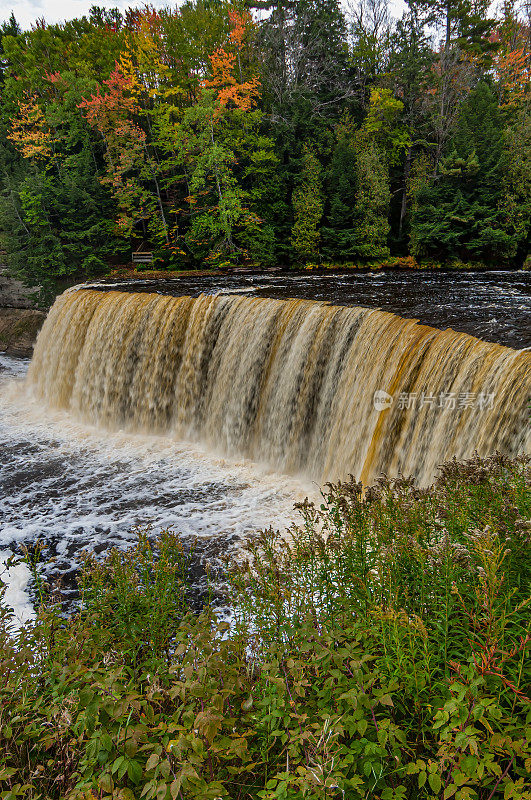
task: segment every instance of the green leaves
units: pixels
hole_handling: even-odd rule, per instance
[[[318,259],[320,234],[318,228],[323,212],[323,205],[321,193],[321,167],[315,154],[310,147],[304,146],[299,185],[294,190],[292,199],[294,215],[294,223],[291,236],[291,243],[298,260],[302,263]]]
[[[126,774],[130,781],[135,785],[139,783],[143,773],[143,768],[141,763],[125,755],[119,757],[112,763],[111,772],[119,780],[123,778]]]
[[[444,259],[479,261],[498,264],[516,253],[515,229],[503,219],[500,211],[504,165],[502,154],[504,136],[502,123],[494,93],[486,82],[479,82],[462,105],[453,137],[438,164],[437,175],[427,182],[415,193],[412,223],[412,251],[415,256],[434,256],[440,260],[442,252]]]
[[[527,177],[529,137],[526,106],[526,30],[512,3],[503,5],[504,21],[493,34],[494,22],[460,5],[455,8],[430,0],[411,8],[393,26],[387,12],[362,9],[348,22],[338,0],[298,0],[286,6],[258,0],[269,12],[254,20],[229,4],[193,1],[170,10],[133,9],[132,16],[95,7],[83,18],[22,32],[14,18],[2,26],[0,75],[0,219],[10,267],[30,284],[45,285],[43,301],[56,291],[61,278],[92,277],[108,270],[110,258],[129,262],[131,250],[144,241],[162,267],[301,265],[325,259],[332,264],[382,262],[392,255],[483,263],[523,263],[531,213]],[[361,148],[337,146],[338,133],[346,119]],[[304,165],[308,146],[317,153],[323,181]],[[418,192],[414,164],[428,162],[428,185]],[[457,161],[446,160],[467,141],[475,143],[477,159],[459,151]],[[442,51],[433,46],[440,32],[446,43]]]
[[[367,138],[378,142],[386,154],[389,163],[395,163],[399,160],[402,153],[411,143],[408,131],[400,120],[404,107],[403,102],[394,97],[390,89],[372,88],[370,94],[369,108],[362,127],[363,131],[367,134]]]
[[[438,773],[430,773],[428,777],[429,786],[435,794],[439,793],[442,784],[440,776]]]
[[[382,481],[362,498],[356,482],[329,486],[321,510],[302,505],[303,524],[286,544],[266,533],[251,549],[252,569],[236,568],[230,577],[236,618],[232,628],[219,624],[213,614],[183,615],[172,591],[181,584],[183,562],[176,541],[164,532],[157,543],[142,538],[128,554],[112,554],[102,563],[87,562],[84,577],[86,609],[65,619],[60,609],[41,607],[35,627],[24,630],[14,651],[0,622],[0,667],[6,678],[0,686],[0,799],[39,795],[50,800],[86,800],[91,795],[156,800],[202,800],[223,797],[299,798],[303,796],[387,800],[474,800],[479,796],[527,800],[526,780],[531,762],[530,713],[521,692],[530,681],[527,606],[522,600],[529,584],[528,516],[530,503],[526,461],[496,457],[443,465],[438,483],[421,493],[405,480]],[[448,546],[457,541],[470,555],[460,563],[441,557],[439,519],[445,519]],[[149,610],[141,594],[149,598],[150,640],[170,643],[165,651],[147,642],[143,619]],[[459,597],[446,624],[447,599]],[[362,574],[369,590],[352,591]],[[507,536],[511,537],[511,553],[505,554]],[[478,580],[479,563],[487,578]]]

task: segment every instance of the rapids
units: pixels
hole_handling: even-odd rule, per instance
[[[68,411],[43,407],[24,383],[29,362],[0,356],[0,562],[0,579],[9,586],[5,602],[14,609],[22,622],[33,615],[27,590],[29,575],[23,564],[7,573],[4,563],[24,546],[33,551],[38,541],[42,548],[41,558],[48,579],[60,579],[62,596],[68,601],[77,598],[75,578],[84,549],[100,554],[112,547],[126,548],[135,541],[134,527],[150,526],[154,532],[169,527],[179,534],[187,548],[193,545],[195,553],[192,578],[198,600],[205,591],[205,561],[216,571],[226,554],[236,551],[242,541],[268,525],[284,530],[297,518],[292,503],[316,492],[316,487],[276,473],[244,459],[228,459],[214,455],[199,445],[174,441],[165,435],[130,433],[124,430],[106,431],[75,419]]]

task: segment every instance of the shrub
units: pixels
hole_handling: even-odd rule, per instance
[[[150,528],[137,528],[137,544],[127,551],[112,549],[104,561],[99,561],[92,555],[86,555],[79,582],[81,598],[81,621],[94,622],[94,630],[104,630],[105,646],[118,650],[122,659],[131,666],[143,665],[152,658],[158,660],[162,658],[171,659],[174,632],[190,607],[188,577],[193,553],[186,554],[177,535],[170,531],[163,531],[154,544],[150,538]]]
[[[173,534],[163,533],[154,546],[141,531],[137,547],[128,553],[113,553],[100,563],[87,559],[81,579],[82,608],[65,617],[50,597],[39,611],[35,626],[24,629],[15,643],[6,632],[7,613],[0,624],[0,661],[4,682],[0,689],[0,798],[264,798],[360,798],[443,800],[530,798],[531,731],[529,645],[530,522],[529,459],[496,457],[444,464],[434,486],[421,491],[409,479],[382,479],[365,493],[356,481],[327,486],[321,506],[301,504],[301,521],[285,540],[268,530],[250,544],[246,561],[229,568],[234,623],[220,625],[210,608],[196,616],[186,611],[188,561]]]

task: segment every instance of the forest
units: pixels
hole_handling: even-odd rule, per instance
[[[152,250],[159,269],[386,264],[406,266],[521,267],[529,263],[531,207],[531,7],[507,0],[495,11],[486,0],[409,0],[401,19],[393,19],[387,0],[357,0],[346,8],[334,0],[257,0],[248,4],[218,0],[188,0],[182,6],[157,9],[147,6],[122,12],[93,7],[88,16],[54,25],[40,19],[29,31],[22,31],[14,15],[0,26],[0,244],[11,272],[31,284],[96,276],[131,260],[132,249]]]

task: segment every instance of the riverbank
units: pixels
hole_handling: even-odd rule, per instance
[[[282,266],[267,268],[236,267],[221,269],[197,270],[177,270],[157,268],[139,268],[131,263],[114,267],[97,279],[105,282],[119,280],[142,280],[216,276],[220,277],[238,274],[251,275],[256,277],[272,275],[278,273],[295,275],[303,275],[308,272],[326,274],[358,273],[387,271],[454,272],[491,272],[501,268],[479,262],[451,262],[445,263],[432,261],[420,262],[411,257],[391,257],[383,261],[365,262],[340,264],[319,262],[297,267]],[[531,259],[524,266],[524,271],[531,269]]]
[[[44,321],[46,314],[36,306],[36,298],[40,290],[38,286],[28,287],[19,280],[10,276],[5,267],[0,267],[0,352],[13,357],[29,358],[32,354],[37,335]]]
[[[163,532],[155,542],[140,530],[135,547],[114,551],[102,561],[87,559],[81,579],[82,609],[65,619],[34,565],[35,587],[40,603],[36,624],[22,630],[16,643],[6,633],[7,616],[0,616],[0,668],[5,679],[0,688],[0,787],[8,797],[35,796],[58,798],[231,798],[271,800],[298,797],[403,800],[527,798],[529,787],[526,761],[531,755],[526,719],[531,678],[528,629],[531,501],[529,459],[496,457],[446,463],[432,487],[418,491],[408,479],[381,480],[363,496],[355,482],[328,487],[320,505],[300,504],[301,521],[283,545],[271,530],[254,542],[227,574],[227,595],[233,610],[233,625],[220,624],[212,610],[190,615],[186,601],[189,558],[172,532]]]

